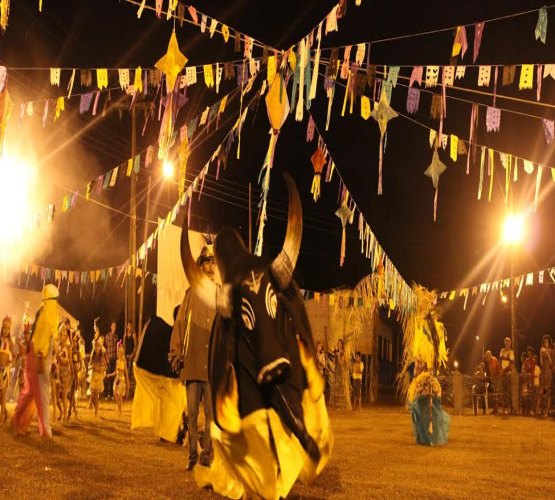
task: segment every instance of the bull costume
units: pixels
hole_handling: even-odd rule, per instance
[[[215,258],[224,285],[218,286],[203,274],[192,259],[187,228],[183,229],[181,243],[182,261],[191,287],[202,300],[217,311],[210,341],[209,362],[209,381],[212,392],[213,421],[210,429],[214,450],[214,458],[210,467],[195,466],[195,480],[200,487],[212,487],[217,493],[234,498],[257,495],[270,500],[286,497],[297,479],[312,481],[323,469],[330,457],[333,439],[323,395],[324,381],[317,367],[312,334],[302,299],[292,274],[299,253],[302,231],[302,211],[298,192],[292,179],[287,174],[286,179],[289,192],[289,217],[284,247],[275,260],[252,256],[235,230],[223,227],[215,241]]]
[[[16,434],[25,434],[29,426],[36,406],[38,419],[39,435],[44,438],[52,438],[49,413],[50,393],[50,383],[49,378],[51,365],[53,342],[57,335],[59,315],[57,299],[59,295],[57,287],[50,283],[43,288],[43,301],[36,314],[35,320],[32,327],[30,340],[24,368],[24,388],[20,393],[15,412],[12,418],[12,425]]]

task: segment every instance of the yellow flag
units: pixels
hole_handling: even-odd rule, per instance
[[[225,43],[227,43],[229,39],[229,29],[227,25],[222,25],[222,35],[224,39]]]
[[[450,139],[450,155],[451,159],[455,162],[457,161],[458,149],[458,136],[451,134]]]
[[[60,116],[62,111],[64,111],[65,107],[64,101],[64,97],[59,97],[56,102],[55,114],[54,119],[54,123]]]
[[[134,88],[135,92],[142,92],[143,88],[142,77],[142,70],[140,66],[135,70],[134,81]]]
[[[105,88],[107,88],[108,82],[108,74],[107,69],[97,69],[97,85],[99,90],[101,90]]]
[[[214,78],[212,65],[208,64],[203,66],[204,72],[204,78],[206,86],[210,88],[214,86]]]

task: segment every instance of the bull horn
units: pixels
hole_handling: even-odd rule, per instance
[[[231,318],[231,298],[230,287],[227,285],[221,286],[216,284],[206,276],[195,262],[192,256],[189,240],[188,229],[185,224],[182,230],[180,245],[181,257],[184,271],[192,289],[204,304],[214,309],[227,318]]]
[[[289,196],[288,221],[285,239],[283,247],[279,254],[272,263],[271,268],[281,290],[286,289],[290,284],[299,253],[302,239],[302,208],[299,194],[294,181],[290,174],[284,172],[283,175],[288,187]]]

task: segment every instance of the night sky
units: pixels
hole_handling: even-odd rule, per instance
[[[321,77],[311,110],[346,185],[390,259],[407,281],[446,291],[508,276],[507,251],[499,246],[501,221],[509,205],[505,205],[503,168],[497,164],[492,203],[487,202],[487,194],[478,202],[479,151],[466,176],[466,155],[453,164],[446,150],[439,155],[448,168],[440,181],[437,221],[433,222],[433,187],[430,179],[422,174],[432,159],[427,130],[400,116],[389,123],[383,167],[383,195],[377,196],[379,140],[377,123],[361,119],[358,103],[352,115],[340,116],[344,90],[337,85],[329,133],[324,133],[327,105]],[[66,72],[59,89],[49,84],[49,71],[29,71],[29,67],[152,67],[165,51],[173,24],[147,11],[137,20],[137,7],[121,0],[43,1],[43,13],[37,11],[37,1],[13,1],[9,28],[0,40],[0,60],[8,69],[10,90],[16,102],[62,96],[70,74]],[[356,224],[348,228],[347,255],[343,268],[338,267],[342,227],[336,215],[338,188],[337,178],[322,187],[322,198],[315,204],[311,197],[312,167],[309,160],[317,145],[306,141],[307,115],[302,123],[289,118],[282,129],[276,150],[265,242],[268,253],[275,253],[283,241],[286,205],[279,170],[291,171],[302,195],[305,223],[296,279],[303,288],[319,291],[356,283],[370,270],[370,263],[361,255]],[[363,0],[360,8],[349,0],[346,17],[339,21],[339,32],[323,37],[322,48],[372,41],[370,62],[379,65],[401,65],[401,76],[410,77],[411,65],[449,65],[454,30],[391,41],[380,40],[486,20],[541,7],[543,2],[522,1],[414,2],[379,2]],[[22,121],[21,133],[40,158],[46,158],[39,172],[45,188],[36,196],[48,204],[130,157],[130,113],[109,109],[104,118],[80,117],[74,100],[58,123],[40,127],[40,117]],[[77,269],[101,268],[122,263],[127,255],[128,218],[80,199],[75,210],[59,215],[53,224],[51,242],[36,258],[41,265]],[[192,225],[197,230],[215,230],[227,223],[239,228],[247,238],[247,185],[252,182],[255,207],[259,193],[257,181],[268,143],[268,122],[263,101],[249,116],[242,133],[241,160],[235,159],[235,147],[217,183],[212,172],[201,199],[193,204]],[[287,50],[322,20],[336,1],[304,1],[213,1],[196,3],[196,8],[271,46]],[[543,80],[541,102],[552,108],[502,99],[502,95],[536,101],[536,89],[519,91],[517,83],[502,87],[500,73],[496,105],[503,110],[500,132],[485,132],[485,107],[480,107],[477,143],[549,165],[555,165],[554,149],[546,144],[540,118],[555,119],[555,82],[550,78]],[[462,311],[462,299],[442,305],[453,353],[469,368],[477,362],[482,340],[497,353],[509,329],[509,312],[492,293],[482,307],[482,297],[469,300],[467,311]],[[538,11],[522,16],[486,23],[477,64],[554,63],[555,37],[548,26],[546,45],[534,39]],[[548,171],[544,176],[541,203],[533,213],[535,177],[524,174],[521,164],[513,201],[521,210],[530,209],[528,238],[517,256],[516,272],[523,273],[555,265],[552,180]],[[519,346],[530,343],[537,347],[544,332],[553,334],[555,289],[547,284],[524,289],[518,303]],[[471,105],[449,96],[492,106],[492,85],[485,89],[476,86],[478,68],[469,66],[460,86],[488,93],[483,95],[449,89],[444,131],[468,139]],[[201,34],[196,26],[176,27],[180,48],[192,65],[238,59],[231,41],[225,46],[220,35]],[[110,283],[104,293],[84,292],[82,297],[64,296],[61,302],[87,323],[100,313],[105,324],[121,310],[122,289]],[[239,104],[233,101],[218,132],[201,135],[190,160],[188,176],[192,179],[230,128]],[[228,81],[217,95],[200,83],[190,88],[178,120],[181,124],[234,88]],[[176,187],[155,181],[154,199],[158,202],[150,215],[164,215],[177,199]],[[125,213],[129,208],[129,191],[125,182],[97,199]],[[411,117],[437,130],[439,121],[430,119],[431,94],[421,93],[419,112]],[[407,82],[401,79],[393,94],[391,106],[406,115]],[[159,124],[151,119],[139,141],[139,151],[156,140]],[[474,29],[467,28],[469,50],[460,64],[471,64]],[[148,311],[154,311],[154,287],[147,286]],[[146,176],[139,178],[139,193],[145,190]],[[114,90],[112,98],[115,102],[122,94]],[[144,205],[140,202],[137,213],[144,214]],[[139,244],[143,230],[139,223]]]

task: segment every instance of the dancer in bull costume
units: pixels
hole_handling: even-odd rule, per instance
[[[210,430],[214,447],[214,460],[210,467],[196,466],[195,477],[199,487],[210,487],[220,494],[235,498],[251,495],[270,499],[286,497],[296,480],[310,481],[320,473],[330,457],[333,439],[323,395],[324,381],[317,367],[315,350],[308,318],[297,286],[292,277],[300,247],[302,232],[302,211],[298,192],[291,177],[286,175],[289,197],[289,218],[284,246],[276,260],[254,256],[247,250],[236,230],[224,228],[219,232],[214,245],[216,262],[224,285],[218,286],[202,273],[192,258],[186,226],[182,231],[181,250],[184,269],[191,286],[202,300],[217,311],[211,336],[209,358],[209,380],[212,394],[213,422]]]

